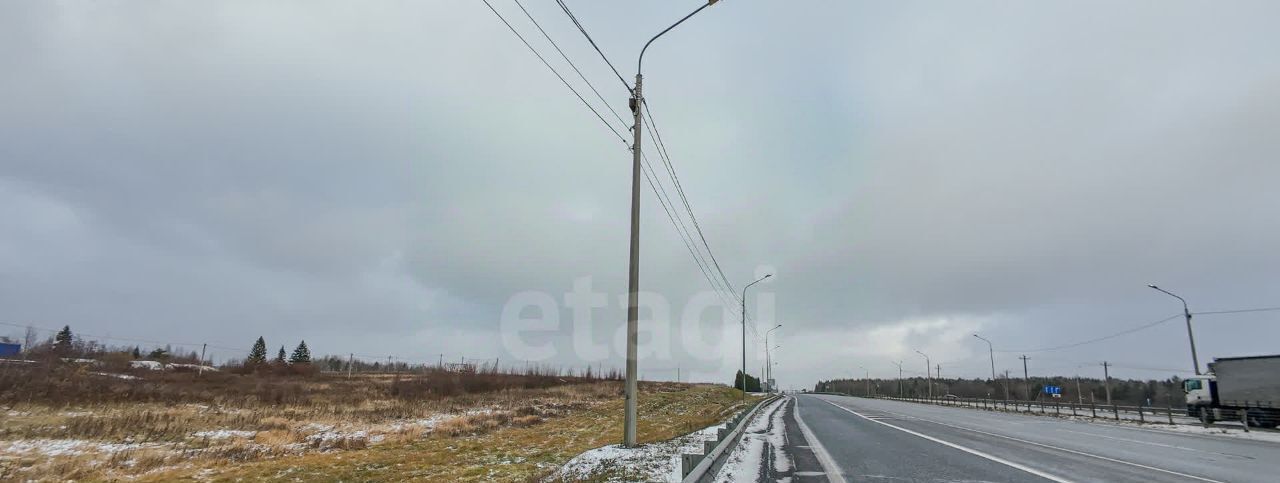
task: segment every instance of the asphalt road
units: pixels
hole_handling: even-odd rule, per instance
[[[1280,482],[1280,444],[1207,435],[1185,434],[1043,417],[916,404],[903,402],[822,395],[799,395],[785,417],[790,442],[785,449],[796,461],[795,472],[816,480],[831,476],[830,481],[985,481],[1008,482],[1036,481],[1109,482]]]

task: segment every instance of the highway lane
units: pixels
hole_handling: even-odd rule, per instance
[[[887,479],[906,481],[1098,481],[1114,482],[1275,481],[1280,477],[1280,444],[1090,423],[1061,419],[879,400],[820,395],[797,396],[793,411],[809,430],[809,446],[822,449],[848,482]]]

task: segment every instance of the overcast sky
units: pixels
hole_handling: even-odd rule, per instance
[[[558,349],[547,364],[622,366],[621,353],[574,350],[574,335],[609,344],[625,321],[630,153],[480,1],[260,2],[11,1],[0,7],[0,323],[76,329],[91,335],[216,345],[216,358],[241,357],[260,334],[273,346],[306,340],[316,354],[396,355],[404,359],[523,358],[501,335],[503,307],[521,292],[545,293],[562,308],[556,328],[526,338]],[[921,374],[926,351],[948,376],[984,377],[991,372],[978,331],[1006,351],[1032,350],[1092,339],[1176,315],[1181,304],[1144,286],[1154,282],[1189,299],[1193,312],[1280,306],[1280,64],[1277,2],[781,2],[725,0],[655,42],[645,58],[645,93],[688,199],[724,272],[738,290],[760,273],[776,273],[747,297],[763,329],[775,325],[779,382],[795,387],[853,374],[896,375],[895,360]],[[1099,374],[1102,359],[1118,363],[1117,377],[1162,378],[1191,369],[1184,324],[1174,320],[1133,334],[1062,350],[1029,353],[1032,374]],[[666,335],[645,334],[644,377],[728,381],[739,362],[738,324],[712,311]],[[644,41],[697,6],[697,2],[566,2],[630,83]],[[647,187],[642,211],[641,286],[668,301],[674,320],[709,284]],[[1200,359],[1280,352],[1280,311],[1195,318]],[[525,5],[620,114],[627,116],[626,91],[552,0],[524,0]],[[576,87],[582,85],[511,0],[491,1]],[[586,277],[608,299],[587,324],[566,306],[565,293]],[[997,369],[1021,370],[1018,352],[996,352]],[[749,370],[759,372],[761,343],[749,332]],[[670,351],[654,350],[653,337],[670,339]],[[0,325],[0,335],[21,336],[22,328]],[[580,86],[608,120],[614,116]]]

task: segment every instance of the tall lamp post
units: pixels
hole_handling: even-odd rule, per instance
[[[858,367],[864,370],[865,378],[864,377],[865,385],[865,391],[866,397],[870,397],[870,383],[869,370],[863,366]]]
[[[1196,376],[1201,374],[1197,356],[1192,326],[1192,315],[1189,311],[1186,300],[1179,296],[1161,288],[1153,284],[1148,284],[1148,287],[1159,291],[1176,298],[1181,301],[1184,307],[1184,313],[1189,340],[1194,369]]]
[[[915,352],[923,356],[926,360],[926,374],[928,389],[928,395],[929,399],[932,399],[932,376],[929,356],[919,350],[915,350]]]
[[[769,336],[772,331],[776,330],[782,326],[781,324],[777,324],[775,327],[766,331],[765,339],[766,357],[766,372],[761,376],[765,377],[765,384],[768,384],[771,379],[772,365],[770,354],[770,346],[768,340]],[[771,386],[767,392],[772,392]]]
[[[768,380],[771,381],[773,380],[772,375],[773,368],[777,363],[770,360],[768,363]],[[775,345],[772,349],[776,351],[780,349],[780,345]],[[773,392],[773,387],[771,382],[770,385],[770,392]]]
[[[742,370],[742,400],[745,402],[747,374],[745,357],[746,351],[745,331],[746,307],[746,293],[748,288],[766,279],[771,277],[772,274],[766,274],[766,275],[750,283],[743,287],[741,301],[742,306],[741,315],[742,361],[741,372]]]
[[[903,370],[902,365],[902,361],[895,362],[891,362],[898,367],[899,371],[899,375],[897,383],[898,389],[898,396],[899,398],[903,397],[902,386],[902,376]]]
[[[991,366],[992,376],[992,380],[993,384],[998,384],[998,379],[997,381],[994,363],[994,355],[992,343],[987,339],[975,333],[973,336],[987,343],[989,347],[989,354]],[[1006,400],[1007,398],[1007,387],[1006,389]]]
[[[642,124],[642,116],[644,99],[642,93],[642,64],[645,51],[655,40],[707,7],[713,4],[718,0],[708,0],[708,2],[657,34],[644,45],[638,58],[635,85],[631,89],[629,104],[633,112],[634,122],[632,129],[634,134],[632,171],[628,292],[627,327],[627,349],[624,418],[624,436],[623,446],[633,448],[636,444],[637,400],[638,391],[637,372],[639,261],[639,234],[641,161],[642,157],[641,142],[643,129]],[[745,368],[744,370],[744,390],[745,388]]]

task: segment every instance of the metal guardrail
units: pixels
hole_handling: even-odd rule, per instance
[[[1094,402],[1084,403],[1069,401],[1055,401],[1051,403],[1042,401],[1002,400],[975,398],[927,398],[877,396],[873,398],[899,401],[995,411],[1046,415],[1084,417],[1092,419],[1109,419],[1117,421],[1130,421],[1142,424],[1190,425],[1195,424],[1211,427],[1214,423],[1187,415],[1184,407],[1175,408],[1170,404],[1163,408],[1151,406],[1101,405]],[[1246,432],[1252,429],[1245,421],[1247,414],[1243,411],[1220,409],[1223,416],[1222,421],[1229,421],[1233,423],[1230,427],[1240,424]]]
[[[782,396],[774,395],[760,400],[752,407],[739,413],[728,421],[726,427],[717,429],[717,440],[708,440],[703,442],[703,454],[681,454],[682,483],[693,483],[699,481],[710,469],[718,459],[728,454],[728,450],[743,432],[756,412],[766,404],[777,399]]]

